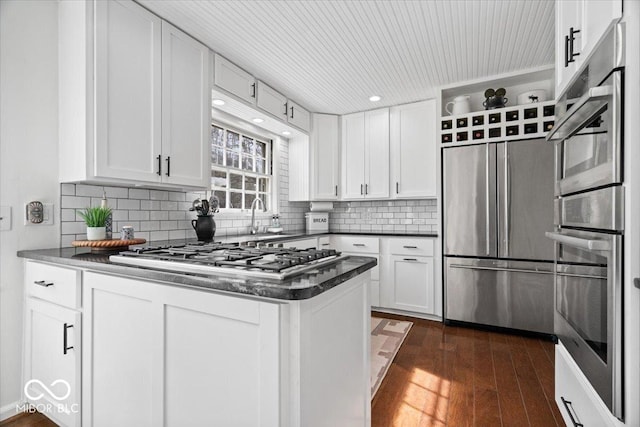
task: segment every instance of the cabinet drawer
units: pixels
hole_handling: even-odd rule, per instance
[[[389,246],[390,253],[394,255],[405,255],[428,256],[434,256],[434,240],[428,239],[398,238],[400,239],[390,239]]]
[[[379,239],[372,237],[346,236],[337,236],[339,237],[335,240],[337,249],[344,252],[355,252],[365,254],[379,254]]]
[[[612,417],[605,406],[575,363],[566,349],[560,343],[555,346],[555,401],[567,426],[571,426],[575,423],[580,423],[586,426],[599,426],[606,427],[613,426]]]
[[[80,290],[80,271],[78,270],[60,267],[48,264],[26,261],[25,278],[28,295],[42,299],[53,303],[72,308],[79,308],[81,305]]]

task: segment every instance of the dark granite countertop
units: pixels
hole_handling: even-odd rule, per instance
[[[33,260],[55,263],[61,265],[144,279],[164,282],[168,284],[207,290],[222,291],[283,300],[300,300],[314,297],[374,267],[377,263],[376,258],[347,256],[334,263],[285,280],[255,279],[244,277],[169,272],[146,268],[114,264],[109,261],[109,256],[113,253],[91,253],[88,248],[59,248],[57,249],[27,250],[18,252],[18,256]],[[152,244],[160,244],[168,242],[152,242]],[[175,244],[181,241],[171,241]]]
[[[429,238],[438,238],[438,233],[408,233],[386,232],[309,232],[302,230],[300,231],[288,231],[284,233],[274,234],[265,233],[254,235],[249,234],[245,235],[229,236],[215,236],[214,240],[227,243],[250,241],[254,240],[258,241],[273,242],[299,239],[333,235],[343,235],[366,236],[404,237]]]

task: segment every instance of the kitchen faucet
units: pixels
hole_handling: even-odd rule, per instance
[[[258,201],[262,205],[262,209],[264,212],[265,208],[264,202],[260,199],[260,198],[256,196],[251,205],[251,220],[250,233],[253,234],[257,234],[259,227],[255,225],[255,211],[257,203]]]

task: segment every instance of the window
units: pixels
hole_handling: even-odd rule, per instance
[[[252,136],[245,135],[241,132],[215,125],[211,127],[211,159],[212,163],[211,178],[211,188],[213,192],[220,200],[220,209],[250,209],[255,198],[259,197],[265,204],[265,209],[270,210],[272,177],[271,172],[271,162],[272,146],[271,141],[258,139]]]

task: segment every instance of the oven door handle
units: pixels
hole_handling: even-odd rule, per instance
[[[600,112],[602,108],[606,105],[613,94],[613,85],[606,85],[591,88],[558,120],[553,128],[548,133],[546,137],[546,141],[561,141],[575,134],[587,122]]]
[[[546,232],[545,235],[549,238],[562,244],[565,244],[574,247],[594,251],[607,251],[611,250],[611,245],[609,241],[589,239],[579,238],[581,237],[575,237],[560,233],[554,232]]]

